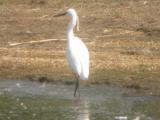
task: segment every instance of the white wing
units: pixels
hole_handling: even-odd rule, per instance
[[[88,78],[89,74],[89,55],[87,47],[85,45],[79,38],[75,37],[74,36],[74,40],[71,40],[69,43],[68,41],[67,50],[66,56],[67,54],[67,59],[72,70],[75,74],[79,76],[81,80],[86,80]]]

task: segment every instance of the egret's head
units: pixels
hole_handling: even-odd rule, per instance
[[[72,9],[68,9],[66,12],[66,15],[71,16],[77,16],[77,14],[75,10],[71,8]]]
[[[54,16],[55,17],[63,16],[66,15],[70,17],[71,17],[71,18],[76,20],[75,23],[76,25],[77,23],[77,29],[79,32],[79,19],[77,14],[75,10],[71,8],[66,11],[67,12],[60,13]]]

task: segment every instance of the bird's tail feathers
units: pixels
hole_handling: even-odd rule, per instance
[[[89,75],[89,70],[84,70],[81,75],[80,77],[82,77],[79,79],[83,80],[87,80]]]

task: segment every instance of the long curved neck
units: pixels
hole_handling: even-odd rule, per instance
[[[70,21],[67,28],[67,37],[68,41],[72,40],[74,36],[73,30],[76,24],[77,20],[77,16],[76,15],[72,15],[71,17],[70,15]]]

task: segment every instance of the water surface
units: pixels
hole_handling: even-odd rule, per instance
[[[54,85],[50,83],[44,84],[28,81],[23,81],[12,80],[8,81],[0,81],[0,119],[5,120],[65,120],[114,120],[121,117],[126,118],[129,120],[139,119],[142,120],[160,120],[160,98],[158,97],[147,95],[146,96],[145,91],[139,90],[120,88],[109,86],[100,85],[84,86],[81,85],[80,90],[81,95],[80,98],[74,98],[73,96],[74,86],[70,85]]]

